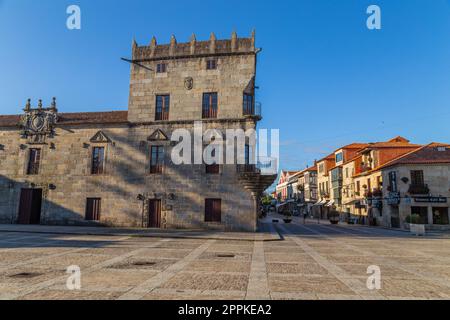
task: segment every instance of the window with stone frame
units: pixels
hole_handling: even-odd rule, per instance
[[[33,148],[29,150],[29,155],[27,171],[27,175],[37,175],[39,174],[39,170],[41,157],[41,149],[35,148]]]
[[[202,118],[204,119],[213,118],[217,118],[218,110],[218,96],[217,92],[212,92],[210,93],[204,93],[203,95],[202,110]]]
[[[165,154],[163,146],[151,146],[150,157],[150,174],[161,174],[163,173],[164,161],[164,154]]]
[[[165,63],[158,63],[156,67],[156,72],[159,73],[166,73],[167,71],[167,64]]]
[[[208,59],[206,62],[206,69],[209,70],[213,70],[217,69],[217,60],[215,59]]]
[[[423,186],[424,184],[424,175],[422,170],[412,170],[410,171],[411,177],[411,184],[414,186]]]
[[[97,146],[92,148],[92,153],[91,174],[93,175],[100,175],[105,173],[105,147],[101,147]]]
[[[169,120],[170,104],[170,95],[158,95],[157,94],[156,99],[155,122],[156,121],[165,121]]]
[[[243,114],[246,115],[254,115],[255,113],[254,103],[254,99],[253,95],[248,93],[244,93],[243,96]]]
[[[220,172],[220,165],[215,163],[211,164],[206,164],[206,174],[219,174]],[[215,148],[211,153],[211,157],[215,157],[216,153],[216,152]],[[209,160],[208,162],[210,162]]]

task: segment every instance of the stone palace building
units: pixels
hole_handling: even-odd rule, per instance
[[[218,41],[213,33],[208,41],[197,41],[194,34],[189,43],[180,43],[172,36],[170,44],[158,45],[154,37],[148,46],[140,46],[133,41],[131,65],[129,104],[127,111],[80,113],[59,113],[55,98],[47,108],[40,101],[34,108],[28,100],[22,115],[0,115],[0,223],[78,225],[97,225],[160,228],[191,228],[256,231],[260,194],[272,184],[276,176],[262,174],[258,168],[247,161],[249,145],[245,145],[246,164],[217,165],[195,164],[175,165],[171,159],[171,151],[175,144],[169,139],[175,129],[186,129],[192,132],[196,121],[201,121],[204,129],[255,129],[261,117],[260,105],[255,102],[255,81],[258,50],[255,46],[255,36],[240,39],[234,32],[231,39]]]

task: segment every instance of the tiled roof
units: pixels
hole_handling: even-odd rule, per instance
[[[112,111],[108,112],[91,112],[69,113],[58,113],[58,120],[57,125],[66,125],[89,124],[113,124],[124,123],[128,122],[128,111]],[[0,115],[0,127],[18,127],[20,120],[21,115]]]
[[[400,136],[399,136],[384,142],[380,142],[370,143],[364,148],[360,151],[375,149],[382,148],[406,148],[415,147],[419,147],[422,145],[415,144],[411,144],[410,141]]]
[[[370,144],[366,143],[354,143],[350,144],[336,150],[347,149],[362,149],[368,146]]]
[[[411,152],[397,158],[380,167],[382,168],[402,164],[433,164],[450,163],[450,145],[441,143],[431,143]]]
[[[18,126],[18,125],[20,121],[20,116],[18,115],[0,115],[0,127],[13,127]]]

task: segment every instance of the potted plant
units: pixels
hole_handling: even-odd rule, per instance
[[[329,216],[329,219],[330,223],[335,225],[339,223],[339,220],[340,216],[338,211],[334,210],[330,212],[328,216]]]
[[[416,214],[410,214],[412,215],[406,217],[406,223],[409,224],[409,228],[411,233],[418,235],[425,235],[425,225],[422,223],[420,215]]]

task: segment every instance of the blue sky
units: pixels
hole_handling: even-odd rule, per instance
[[[436,141],[450,142],[450,0],[353,0],[257,1],[249,0],[205,1],[71,0],[0,0],[0,114],[19,114],[27,98],[42,99],[48,105],[52,96],[57,96],[61,112],[119,110],[127,108],[129,68],[119,57],[129,57],[133,36],[141,44],[147,44],[154,34],[160,43],[168,42],[171,34],[175,34],[179,42],[187,41],[194,31],[199,39],[208,39],[211,30],[220,38],[229,38],[233,29],[241,36],[248,36],[254,27],[257,32],[257,45],[264,49],[259,58],[257,82],[260,88],[257,99],[262,102],[264,119],[260,125],[265,128],[279,128],[281,136],[281,167],[288,169],[299,169],[339,147],[352,142],[379,141],[402,135],[417,143]],[[69,31],[66,27],[66,8],[72,4],[80,5],[82,12],[82,31]],[[382,30],[372,32],[366,28],[366,8],[372,4],[380,5],[382,12]]]

